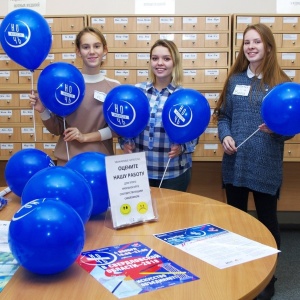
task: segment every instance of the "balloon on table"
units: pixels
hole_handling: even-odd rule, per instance
[[[162,113],[162,120],[164,128],[171,141],[174,143],[179,144],[185,143],[197,138],[205,131],[209,123],[211,115],[209,103],[205,97],[198,91],[190,89],[181,89],[176,91],[169,96],[164,105]]]
[[[4,173],[6,182],[11,191],[12,191],[21,198],[21,196],[24,188],[30,178],[36,173],[42,169],[55,166],[55,164],[49,155],[40,150],[36,149],[24,149],[19,151],[18,151],[10,157],[6,164]]]
[[[285,135],[294,135],[300,133],[300,84],[293,82],[286,82],[277,85],[265,96],[262,103],[261,112],[262,117],[266,125],[274,132],[278,134]]]
[[[143,131],[147,124],[149,120],[150,114],[150,108],[148,99],[146,95],[138,88],[134,86],[130,85],[121,85],[113,88],[107,95],[104,102],[103,107],[103,113],[106,121],[110,127],[114,131],[119,135],[128,139],[133,138],[137,136]]]
[[[26,269],[34,273],[47,275],[48,274],[53,274],[64,271],[73,264],[83,248],[85,240],[85,231],[83,222],[77,212],[68,204],[60,200],[48,198],[41,198],[29,202],[20,208],[15,214],[10,222],[8,234],[8,243],[11,251],[16,260]]]
[[[40,74],[38,79],[37,86],[38,93],[41,100],[45,107],[49,109],[52,112],[62,117],[65,117],[75,111],[80,105],[83,99],[85,92],[85,84],[83,76],[79,70],[73,64],[62,62],[57,62],[47,66]]]
[[[60,166],[55,166],[55,167],[42,170],[38,172],[28,181],[23,190],[21,198],[21,204],[23,205],[35,199],[42,198],[53,198],[68,203],[80,216],[84,224],[90,219],[93,204],[93,200],[90,186],[83,176],[77,172],[68,168]]]
[[[86,179],[90,186],[92,194],[93,200],[93,206],[91,216],[106,212],[109,206],[109,198],[107,182],[106,174],[105,159],[105,155],[101,153],[93,152],[83,152],[73,157],[66,163],[65,167],[67,167],[78,172]]]
[[[24,8],[20,8],[12,11],[6,15],[1,24],[0,31],[0,41],[3,49],[11,59],[23,67],[32,71],[38,68],[48,55],[52,44],[52,34],[49,25],[43,16],[33,10]]]

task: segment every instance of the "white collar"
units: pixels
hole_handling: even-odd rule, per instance
[[[101,81],[104,80],[104,75],[100,73],[94,75],[82,74],[84,78],[85,83],[96,83]]]
[[[249,78],[254,78],[252,77],[256,76],[251,70],[248,64],[247,75]],[[258,79],[262,79],[262,74],[260,73],[257,77]]]

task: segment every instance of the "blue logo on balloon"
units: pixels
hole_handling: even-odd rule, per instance
[[[58,103],[59,103],[62,105],[71,105],[75,104],[78,100],[81,94],[80,92],[80,88],[78,86],[75,82],[70,82],[66,83],[60,84],[55,93],[55,97]]]
[[[118,103],[112,103],[108,109],[108,117],[110,122],[114,125],[118,127],[127,127],[131,125],[134,121],[136,117],[136,112],[134,107],[129,102],[120,100]]]
[[[4,37],[7,44],[12,47],[17,48],[25,46],[30,40],[31,34],[31,33],[29,26],[24,22],[19,20],[15,22],[17,23],[10,23],[6,28],[4,31]]]
[[[193,118],[193,114],[192,110],[189,106],[185,105],[178,104],[174,106],[173,107],[169,112],[169,119],[171,124],[172,124],[176,127],[184,127],[188,126],[191,122]]]

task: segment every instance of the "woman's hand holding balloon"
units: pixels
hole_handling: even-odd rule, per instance
[[[223,139],[222,144],[223,148],[225,153],[229,155],[230,155],[234,154],[237,150],[236,145],[235,147],[235,142],[231,136],[227,136]]]
[[[64,132],[64,140],[65,142],[69,142],[75,140],[76,140],[81,143],[83,143],[85,141],[84,136],[78,129],[79,128],[73,127],[69,127],[71,128],[67,128]]]
[[[34,108],[34,109],[40,113],[44,112],[45,108],[45,107],[42,103],[37,94],[30,94],[29,96],[30,102],[30,106]]]
[[[132,153],[135,148],[135,144],[132,140],[128,140],[124,143],[123,148],[123,150],[125,154],[127,154]]]
[[[264,123],[260,125],[259,126],[260,131],[270,134],[274,133],[272,132],[274,131],[270,130],[268,126]]]
[[[172,144],[171,149],[171,150],[168,154],[170,159],[180,155],[181,153],[182,155],[182,149],[180,144]]]

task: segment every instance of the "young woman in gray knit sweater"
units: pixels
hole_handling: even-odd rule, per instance
[[[218,122],[218,135],[224,149],[222,165],[222,178],[226,193],[227,203],[247,212],[248,196],[249,192],[252,192],[256,208],[258,219],[268,228],[275,238],[278,248],[280,248],[280,235],[277,217],[277,202],[282,181],[282,166],[284,142],[292,136],[284,136],[274,133],[265,125],[261,116],[261,105],[264,97],[275,85],[291,80],[280,68],[276,55],[276,44],[271,30],[263,24],[255,24],[247,27],[243,34],[243,42],[240,48],[239,53],[229,73],[215,110],[215,117]],[[256,299],[271,299],[274,293],[275,276],[264,290]],[[259,130],[251,136],[258,128]]]
[[[30,104],[35,110],[39,112],[43,123],[52,134],[60,136],[54,152],[54,154],[57,159],[57,165],[63,165],[74,156],[80,153],[90,151],[100,152],[109,155],[113,155],[113,146],[112,133],[104,118],[103,111],[103,103],[106,95],[111,89],[120,84],[118,81],[106,77],[100,73],[103,57],[107,54],[108,49],[105,37],[98,29],[91,27],[87,27],[78,33],[75,42],[77,55],[81,58],[83,63],[81,71],[83,75],[85,83],[85,96],[79,107],[72,113],[66,117],[66,129],[64,130],[63,118],[50,112],[42,103],[37,94],[30,96]],[[68,144],[69,158],[67,154],[66,141]]]

